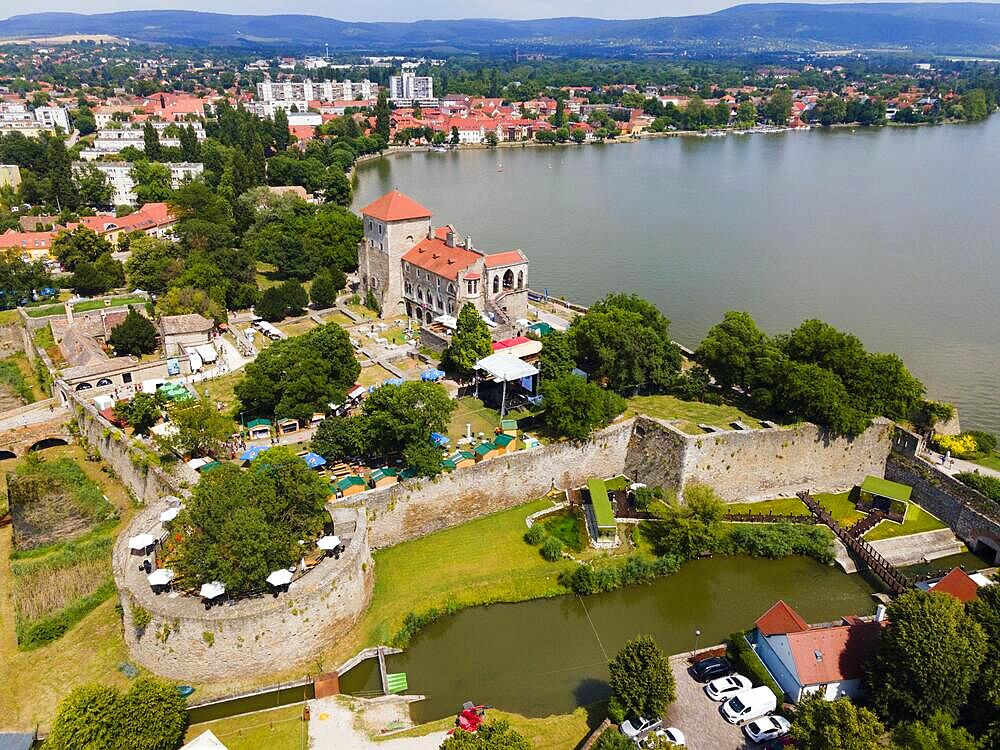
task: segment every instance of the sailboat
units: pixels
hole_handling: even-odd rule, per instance
[[[503,172],[504,170],[502,163],[498,162],[496,171],[499,172]]]

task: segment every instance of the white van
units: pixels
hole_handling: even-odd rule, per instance
[[[767,686],[761,686],[741,692],[724,703],[720,710],[724,718],[731,724],[737,724],[759,718],[775,710],[777,706],[776,696]]]

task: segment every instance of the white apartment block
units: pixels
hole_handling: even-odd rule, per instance
[[[42,133],[54,131],[57,126],[62,129],[64,133],[70,133],[70,122],[68,111],[61,107],[39,107],[32,111],[28,109],[26,105],[18,102],[2,102],[0,106],[0,134],[18,132],[29,137],[36,137]]]
[[[34,114],[37,121],[49,130],[53,130],[57,127],[61,128],[64,133],[70,133],[70,119],[67,109],[63,107],[42,106],[35,109]]]
[[[398,76],[390,76],[388,99],[395,103],[403,105],[410,104],[415,101],[423,103],[435,103],[433,91],[433,79],[428,76],[417,76],[411,72],[404,71]]]
[[[88,161],[97,159],[105,155],[114,155],[119,153],[125,148],[130,146],[143,152],[145,146],[143,128],[137,124],[127,123],[121,128],[105,128],[97,131],[92,147],[81,151],[81,158]],[[154,122],[153,127],[157,131],[161,146],[179,148],[181,144],[179,137],[163,134],[173,123]],[[205,140],[206,136],[202,123],[179,123],[176,127],[185,127],[189,124],[194,128],[196,139],[200,142]]]
[[[132,177],[132,163],[123,161],[98,161],[93,164],[104,174],[113,190],[112,203],[116,205],[130,205],[136,203],[135,183]],[[181,162],[165,164],[170,169],[172,187],[176,189],[180,187],[182,183],[196,178],[203,173],[204,167],[202,163],[191,163]],[[84,162],[76,162],[73,167],[79,167]]]
[[[282,82],[265,81],[257,84],[257,99],[261,102],[295,102],[351,100],[376,98],[379,85],[368,80],[354,82],[350,80],[336,81],[313,81],[306,79],[301,82]],[[304,111],[307,107],[299,107],[299,111]]]

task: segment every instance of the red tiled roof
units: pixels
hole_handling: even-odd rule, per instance
[[[487,268],[493,268],[527,262],[526,258],[520,250],[512,250],[510,251],[496,253],[485,256],[485,264]]]
[[[808,629],[808,624],[798,613],[782,600],[779,600],[755,622],[758,632],[766,636],[804,631]]]
[[[863,622],[854,624],[810,629],[803,632],[788,633],[788,645],[795,663],[800,685],[807,686],[860,678],[864,673],[864,663],[876,645],[882,626],[880,622]]]
[[[931,587],[931,592],[948,593],[964,603],[976,599],[978,595],[978,584],[959,567],[955,567],[943,578]]]
[[[495,342],[492,345],[493,350],[496,351],[512,347],[532,341],[524,336],[517,336],[519,337],[510,338]]]
[[[56,232],[17,232],[12,229],[10,229],[0,235],[0,248],[9,249],[30,249],[49,248]]]
[[[362,215],[389,222],[432,217],[432,212],[408,196],[397,190],[393,190],[377,199],[361,210]]]
[[[402,260],[439,276],[453,280],[457,280],[459,272],[465,270],[481,259],[481,255],[462,247],[449,247],[444,239],[436,234],[435,238],[431,239],[425,238],[419,242],[415,246],[402,256]]]
[[[465,275],[465,279],[468,280],[477,280],[481,279],[481,275],[478,273],[473,273],[468,273]]]

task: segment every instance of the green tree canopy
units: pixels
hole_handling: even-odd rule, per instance
[[[669,661],[651,636],[643,635],[627,642],[608,664],[610,686],[615,700],[627,716],[660,717],[676,697],[676,687]]]
[[[473,376],[476,361],[492,354],[492,339],[488,327],[473,304],[465,303],[459,313],[456,329],[449,345],[443,352],[441,363],[444,369],[464,379]]]
[[[737,386],[748,390],[754,381],[758,362],[768,351],[770,343],[766,334],[759,329],[751,316],[745,312],[731,311],[725,313],[722,321],[711,328],[697,350],[695,358],[709,370],[721,387]]]
[[[847,697],[828,702],[820,697],[812,697],[800,702],[796,711],[790,734],[794,738],[796,747],[805,750],[878,750],[882,747],[879,740],[884,731],[884,727],[875,714],[867,708],[856,707]]]
[[[132,427],[136,434],[148,434],[150,428],[158,422],[161,416],[163,399],[159,394],[150,394],[141,392],[134,395],[129,401],[116,404],[114,408],[114,413],[117,418],[123,420]]]
[[[234,430],[231,420],[216,410],[215,405],[206,399],[192,399],[186,401],[174,402],[167,407],[167,414],[175,429],[166,435],[156,437],[156,443],[164,450],[183,456],[201,456],[218,454]]]
[[[150,320],[138,312],[134,307],[130,307],[125,319],[110,332],[109,341],[117,356],[128,355],[137,356],[153,352],[156,348],[156,328]]]
[[[224,583],[229,595],[237,596],[265,588],[265,580],[269,572],[294,565],[302,553],[297,540],[317,538],[329,518],[324,505],[330,494],[328,483],[289,448],[277,445],[255,459],[246,472],[228,463],[203,476],[194,489],[179,517],[178,527],[189,530],[178,545],[177,568],[195,584],[218,580]]]
[[[52,253],[66,271],[74,272],[79,264],[85,262],[93,263],[102,255],[111,253],[113,249],[109,243],[92,230],[84,226],[79,226],[72,232],[61,232],[54,239],[52,243]]]
[[[156,309],[160,315],[177,315],[191,313],[197,313],[218,323],[226,320],[226,311],[222,303],[210,297],[208,293],[192,286],[171,287],[168,292],[157,300]]]
[[[542,349],[539,360],[539,370],[542,381],[554,380],[571,373],[575,366],[576,360],[576,355],[573,349],[572,340],[566,332],[554,330],[542,337]]]
[[[326,269],[319,272],[313,280],[309,293],[311,302],[319,309],[328,308],[335,304],[338,292],[346,287],[346,279],[342,271],[338,268],[333,271]]]
[[[683,559],[693,559],[705,551],[714,549],[720,537],[722,519],[725,512],[725,503],[709,485],[693,483],[684,487],[684,503],[674,498],[665,503],[662,511],[658,512],[659,520],[651,531],[651,540],[657,554],[678,556]]]
[[[544,410],[542,417],[547,428],[552,434],[581,441],[595,429],[607,425],[626,409],[626,400],[615,393],[574,375],[564,375],[554,380],[543,381],[541,388]]]
[[[978,750],[994,746],[977,743],[976,739],[964,728],[955,725],[954,718],[942,712],[936,712],[925,721],[908,722],[899,725],[893,730],[891,747],[895,750]]]
[[[385,385],[377,389],[366,398],[362,406],[361,415],[365,422],[371,452],[386,455],[400,453],[411,445],[429,443],[431,432],[445,432],[456,404],[441,384],[417,381],[408,381],[400,385]]]
[[[912,590],[901,595],[888,606],[888,624],[866,669],[866,690],[880,716],[893,723],[922,719],[939,710],[954,716],[965,702],[985,655],[986,637],[980,625],[966,613],[961,602],[950,595]]]
[[[459,730],[447,737],[441,746],[441,750],[531,750],[531,746],[527,739],[511,727],[508,721],[501,719],[487,721],[474,733]]]
[[[130,288],[137,288],[159,295],[165,292],[173,279],[180,275],[184,265],[177,246],[166,240],[141,233],[137,233],[129,239],[129,256],[125,263],[125,274]]]
[[[575,319],[568,330],[576,353],[578,365],[595,380],[618,392],[643,388],[666,389],[673,383],[680,370],[681,358],[680,351],[670,338],[669,322],[654,305],[636,295],[610,294],[589,308],[586,314]]]
[[[348,335],[339,325],[334,323],[315,328],[299,336],[275,342],[261,352],[255,360],[246,367],[244,379],[236,384],[235,392],[241,403],[241,410],[254,415],[298,418],[305,423],[316,412],[327,412],[329,403],[343,403],[348,389],[352,386],[361,369],[355,357]]]
[[[164,201],[171,197],[172,191],[172,181],[169,167],[164,164],[143,159],[132,163],[131,176],[135,184],[134,189],[137,201],[141,204]]]

